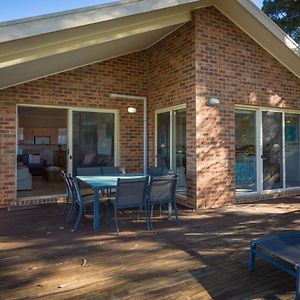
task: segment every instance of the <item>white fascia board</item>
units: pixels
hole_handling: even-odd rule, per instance
[[[217,0],[215,6],[227,17],[244,32],[248,35],[272,56],[276,59],[297,77],[300,78],[300,54],[298,45],[275,24],[261,11],[252,3],[248,0],[226,0],[226,3],[222,0]]]
[[[261,23],[275,36],[285,44],[288,48],[294,52],[299,56],[300,56],[300,46],[287,34],[274,22],[260,9],[250,0],[237,0],[238,3],[245,9],[250,13]]]
[[[119,39],[172,26],[177,24],[181,24],[187,22],[191,19],[190,12],[184,11],[184,12],[171,15],[164,17],[159,14],[158,16],[130,17],[118,22],[101,24],[92,28],[79,28],[75,31],[67,32],[63,34],[49,34],[29,39],[18,40],[13,43],[4,43],[0,48],[0,68],[6,67],[17,64],[50,56],[100,44]],[[16,46],[18,43],[20,47]]]
[[[96,23],[108,21],[130,16],[177,6],[202,1],[196,0],[132,0],[128,0],[126,1],[116,2],[103,5],[68,11],[60,13],[51,14],[35,17],[0,23],[0,43],[34,36],[78,27]]]

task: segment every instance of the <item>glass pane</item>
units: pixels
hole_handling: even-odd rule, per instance
[[[236,192],[252,192],[257,190],[256,169],[256,111],[238,110],[235,113],[235,134],[236,162],[235,166],[236,180]]]
[[[282,163],[282,114],[277,112],[264,111],[262,114],[263,140],[263,154],[262,158],[263,162],[263,189],[265,190],[283,188]]]
[[[186,194],[186,110],[182,109],[174,112],[174,146],[173,150],[174,164],[175,168],[178,170],[179,176],[177,186],[177,192],[181,193]]]
[[[294,114],[286,114],[285,117],[285,158],[286,166],[285,164],[286,172],[286,187],[293,187],[300,186],[300,162],[299,139],[299,116]]]
[[[67,128],[58,128],[58,144],[62,145],[66,145],[67,143]]]
[[[76,175],[77,166],[78,167],[114,166],[114,113],[82,112],[74,111],[73,114],[73,175]]]
[[[170,112],[164,112],[166,113],[161,113],[157,115],[157,166],[166,167],[166,168],[170,168]]]

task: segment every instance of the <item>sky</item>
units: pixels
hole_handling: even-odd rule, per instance
[[[35,16],[67,10],[83,7],[97,5],[111,2],[115,2],[117,0],[0,0],[0,22]],[[251,0],[259,7],[261,7],[263,0]]]

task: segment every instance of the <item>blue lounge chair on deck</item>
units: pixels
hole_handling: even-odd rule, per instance
[[[300,231],[292,231],[271,236],[256,240],[251,241],[250,244],[249,271],[254,271],[255,267],[255,257],[256,255],[296,278],[296,294],[295,299],[300,300]],[[292,265],[294,269],[289,268],[281,262],[276,260],[276,257]]]

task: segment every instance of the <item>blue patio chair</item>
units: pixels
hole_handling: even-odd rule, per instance
[[[101,168],[100,166],[98,167],[78,167],[76,171],[77,171],[77,176],[97,176],[101,175]]]
[[[137,178],[129,179],[124,179],[118,178],[116,193],[116,197],[112,202],[114,206],[114,214],[116,233],[119,234],[120,229],[119,231],[118,213],[120,209],[124,209],[133,208],[140,209],[140,208],[144,209],[146,219],[147,229],[150,230],[151,228],[151,222],[150,217],[148,212],[147,193],[149,178],[148,176],[144,176],[146,177],[135,179]]]
[[[103,166],[102,165],[101,170],[102,175],[113,175],[117,174],[115,175],[125,174],[125,167],[119,166]]]
[[[175,212],[176,222],[177,226],[179,224],[178,209],[176,203],[176,188],[178,177],[177,175],[168,175],[170,176],[151,177],[148,191],[148,202],[149,208],[151,205],[151,217],[153,210],[153,206],[159,204],[161,209],[162,204],[167,204],[171,203],[172,207]]]
[[[162,167],[150,167],[149,169],[148,167],[147,174],[150,176],[162,176],[163,174],[164,168]]]
[[[174,176],[178,176],[179,174],[179,170],[177,169],[175,170],[168,169],[164,170],[164,171],[162,175],[164,176],[167,175]]]
[[[70,223],[72,219],[75,214],[76,208],[78,211],[78,215],[75,224],[71,230],[76,231],[81,222],[84,213],[87,207],[92,207],[94,203],[94,195],[88,195],[84,197],[82,196],[78,183],[76,179],[69,176],[68,178],[71,186],[73,202],[70,214],[70,216],[68,219],[68,223]],[[99,197],[99,205],[100,215],[102,215],[102,208],[101,203],[106,201],[107,203],[108,199],[101,199],[101,201]],[[107,212],[108,216],[108,220],[110,219],[109,210],[108,208]]]

